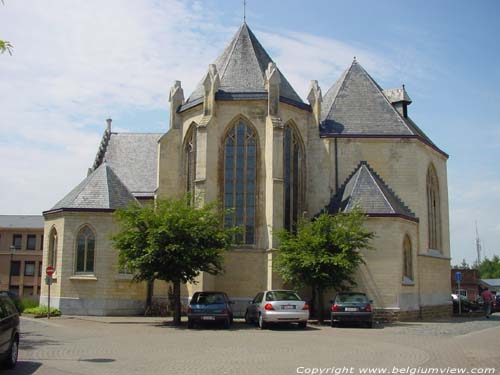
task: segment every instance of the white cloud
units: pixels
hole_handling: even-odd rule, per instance
[[[165,0],[160,2],[153,0],[138,1],[128,0],[75,0],[71,2],[54,1],[9,1],[0,8],[1,36],[14,44],[14,56],[0,55],[0,152],[3,178],[0,183],[0,213],[37,213],[49,208],[85,176],[87,167],[92,164],[107,117],[126,117],[131,114],[168,108],[168,91],[174,79],[181,79],[187,97],[209,65],[223,49],[236,30],[236,25],[228,25],[224,14],[207,8],[202,1]],[[356,56],[368,71],[378,77],[388,76],[393,67],[386,58],[363,47],[355,47],[337,40],[304,33],[284,31],[278,33],[254,30],[297,91],[305,97],[311,79],[319,79],[325,92]],[[138,125],[129,129],[136,131],[151,131],[151,124],[138,121]],[[114,129],[124,129],[123,125],[115,121]]]

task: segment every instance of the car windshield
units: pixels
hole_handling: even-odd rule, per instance
[[[191,299],[191,304],[200,304],[204,305],[217,304],[223,304],[225,303],[225,299],[224,294],[220,293],[199,293],[194,295],[192,301]]]
[[[272,292],[268,292],[266,295],[266,301],[298,301],[302,300],[300,298],[295,292],[291,291],[274,291]]]
[[[368,298],[363,294],[342,294],[337,296],[335,300],[336,303],[366,303],[368,302]]]

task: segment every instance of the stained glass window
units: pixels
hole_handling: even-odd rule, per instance
[[[79,232],[77,238],[76,261],[76,273],[94,273],[94,261],[95,241],[95,237],[93,233],[88,226],[84,226]]]
[[[428,218],[428,233],[429,249],[441,250],[441,221],[440,200],[438,179],[436,171],[433,165],[431,165],[428,170],[427,175],[427,196]]]
[[[290,125],[286,125],[284,130],[283,153],[284,194],[284,228],[290,231],[295,231],[302,204],[303,184],[303,170],[302,166],[303,162],[303,152],[299,136],[297,130]]]
[[[224,144],[224,181],[223,185],[224,193],[224,208],[233,210],[225,218],[225,227],[242,226],[242,233],[237,236],[236,241],[245,244],[255,244],[256,198],[257,187],[256,183],[257,175],[257,136],[255,130],[250,126],[241,121],[231,128],[226,137]]]
[[[196,126],[192,125],[188,132],[186,138],[184,154],[185,152],[185,164],[186,186],[186,191],[191,194],[191,199],[194,200],[195,189],[196,169],[196,159],[197,155],[196,138]]]

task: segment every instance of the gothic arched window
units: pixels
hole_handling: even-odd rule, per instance
[[[58,239],[57,232],[55,228],[52,228],[49,235],[49,243],[48,252],[47,265],[49,266],[56,267],[57,257],[57,245]]]
[[[440,199],[438,177],[435,169],[433,165],[430,165],[427,174],[427,197],[428,219],[428,241],[429,249],[441,250],[442,241],[441,228],[441,220]]]
[[[413,280],[413,273],[412,254],[412,250],[411,241],[408,235],[406,235],[403,242],[403,280],[407,279],[408,280]]]
[[[225,209],[232,209],[232,212],[225,217],[225,227],[240,226],[243,228],[242,234],[238,235],[236,240],[245,244],[254,244],[255,240],[257,172],[257,135],[255,129],[251,126],[240,120],[229,130],[224,141],[224,180],[223,184],[224,190],[224,205]]]
[[[284,228],[290,231],[295,230],[298,219],[298,216],[302,207],[303,177],[303,151],[300,137],[294,126],[286,125],[284,129],[283,154],[284,195]]]
[[[83,226],[78,233],[76,243],[76,273],[93,273],[94,271],[95,240],[95,236],[91,229],[87,226]]]
[[[197,129],[195,124],[193,124],[188,131],[186,136],[185,147],[184,145],[185,164],[186,186],[186,191],[191,194],[191,200],[194,201],[195,188],[196,170],[196,164],[197,150],[196,143]]]

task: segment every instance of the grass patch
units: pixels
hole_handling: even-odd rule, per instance
[[[36,307],[28,308],[24,310],[24,314],[28,314],[32,315],[36,318],[39,317],[43,317],[47,316],[48,310],[47,306],[38,306]],[[51,316],[60,316],[61,314],[60,310],[59,310],[55,308],[51,308],[50,310],[51,312]]]
[[[34,308],[39,306],[39,301],[35,299],[31,299],[23,298],[21,300],[21,305],[23,309],[23,311],[27,309]]]

